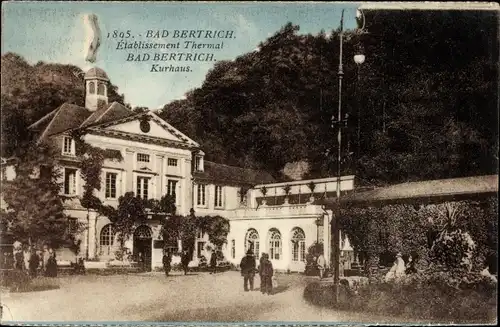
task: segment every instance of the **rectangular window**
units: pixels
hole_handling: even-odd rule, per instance
[[[200,206],[205,206],[206,204],[206,185],[204,184],[198,184],[197,187],[197,205]]]
[[[198,242],[197,251],[197,257],[200,258],[204,249],[205,242]]]
[[[67,195],[75,195],[76,193],[76,169],[65,168],[64,171],[64,194]]]
[[[78,219],[76,218],[68,218],[68,231],[70,234],[74,234],[77,233],[78,229]]]
[[[215,204],[214,204],[216,208],[219,208],[223,206],[223,187],[221,186],[215,186]]]
[[[117,189],[116,184],[117,186],[117,174],[115,173],[106,173],[106,182],[105,197],[108,198],[116,198],[117,194],[116,189]]]
[[[234,260],[235,258],[235,242],[234,238],[231,242],[231,256]]]
[[[65,136],[63,140],[63,149],[62,153],[65,155],[74,155],[74,148],[73,144],[74,142],[72,138],[67,136]]]
[[[137,162],[142,162],[149,163],[150,161],[150,156],[148,154],[138,153],[137,156]]]
[[[168,166],[172,166],[176,167],[178,163],[178,160],[173,158],[168,158],[168,161],[167,159]]]
[[[143,199],[148,199],[148,195],[149,183],[150,178],[146,177],[143,177],[139,176],[138,178],[137,176],[136,195],[139,197]]]
[[[169,180],[171,179],[167,180],[167,195],[169,195],[173,197],[176,201],[176,189],[178,181],[176,180]]]

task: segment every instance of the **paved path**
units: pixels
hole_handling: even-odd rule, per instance
[[[3,314],[3,322],[14,321],[169,321],[215,321],[222,322],[303,321],[362,322],[396,323],[409,322],[393,318],[379,317],[368,314],[339,312],[332,309],[320,308],[311,305],[303,300],[303,289],[309,277],[297,275],[278,275],[279,286],[276,294],[270,296],[262,294],[258,291],[250,292],[243,292],[242,279],[237,272],[226,272],[213,275],[205,273],[187,275],[175,275],[167,278],[161,274],[154,273],[135,275],[93,276],[75,276],[58,278],[60,289],[40,292],[2,294]],[[256,276],[256,287],[259,288],[259,280]]]

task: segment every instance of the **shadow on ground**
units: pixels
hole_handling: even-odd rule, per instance
[[[249,306],[243,305],[212,308],[200,308],[184,310],[177,310],[170,313],[157,315],[145,320],[154,322],[181,321],[189,322],[190,321],[219,322],[245,322],[256,321],[259,313],[271,310],[277,307],[275,304],[263,303],[262,304]]]

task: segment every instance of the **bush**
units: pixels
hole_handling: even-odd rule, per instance
[[[392,315],[450,322],[494,322],[497,315],[497,284],[489,278],[476,273],[463,276],[454,275],[448,272],[426,272],[408,276],[399,283],[388,283],[371,281],[370,285],[363,285],[358,288],[357,292],[341,287],[341,300],[337,307],[344,310],[367,311]],[[330,307],[335,305],[332,301],[333,284],[325,287],[325,283],[312,283],[307,286],[304,295],[306,299],[316,304]]]
[[[1,279],[1,286],[7,289],[11,292],[28,292],[50,290],[59,288],[58,281],[57,279],[44,277],[30,278],[25,272],[17,270],[2,270]]]
[[[431,260],[437,264],[445,267],[448,269],[463,269],[469,271],[472,269],[473,260],[473,254],[476,246],[469,233],[463,232],[459,229],[450,231],[445,229],[434,243],[431,249]]]

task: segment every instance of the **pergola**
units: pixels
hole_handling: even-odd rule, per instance
[[[340,201],[340,207],[348,208],[359,207],[377,207],[394,204],[407,204],[414,205],[438,203],[465,200],[483,200],[493,197],[498,197],[498,175],[487,175],[483,176],[478,176],[458,178],[402,183],[384,187],[373,188],[368,190],[365,188],[357,192],[355,191],[349,194],[342,195],[340,199],[336,198],[326,198],[315,203],[322,205],[324,209],[336,210]],[[333,264],[339,266],[338,258],[337,257]]]
[[[483,176],[478,176],[448,179],[422,181],[397,184],[385,187],[374,188],[369,190],[342,195],[340,202],[340,206],[357,207],[361,207],[380,206],[394,204],[420,204],[439,203],[451,201],[470,200],[479,200],[498,195],[498,175],[487,175]],[[323,200],[319,204],[325,205],[325,209],[335,209],[338,203],[336,198],[328,198]]]

